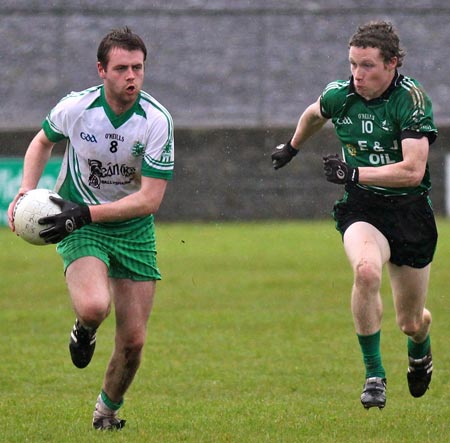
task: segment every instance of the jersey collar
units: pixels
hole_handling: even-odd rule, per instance
[[[114,128],[116,129],[118,128],[131,118],[133,114],[137,114],[145,117],[145,112],[140,104],[140,94],[138,97],[132,107],[124,113],[119,115],[116,115],[108,103],[106,99],[104,90],[104,86],[101,86],[100,91],[100,95],[96,101],[96,103],[91,104],[91,107],[99,106],[103,107],[104,111]]]

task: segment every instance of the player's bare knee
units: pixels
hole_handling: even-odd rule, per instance
[[[108,315],[110,311],[110,305],[92,300],[90,300],[77,308],[77,316],[80,322],[84,325],[90,327],[98,327],[105,319]]]
[[[381,271],[378,266],[371,262],[366,260],[367,259],[362,259],[357,265],[354,272],[355,274],[355,286],[359,288],[372,289],[378,289],[381,283]]]
[[[431,322],[431,315],[428,310],[424,309],[423,314],[410,315],[399,313],[397,316],[397,323],[401,331],[408,336],[413,337],[418,334],[420,335],[424,330],[428,330],[430,326]]]
[[[419,321],[414,321],[411,319],[405,319],[405,321],[398,320],[398,324],[400,329],[405,335],[412,337],[416,335],[423,327],[423,323]]]

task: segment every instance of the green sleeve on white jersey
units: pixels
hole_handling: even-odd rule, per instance
[[[48,116],[43,122],[42,125],[42,130],[43,128],[45,134],[50,141],[56,143],[63,140],[67,138],[64,134],[62,134],[52,123]]]
[[[142,162],[142,175],[148,177],[159,178],[167,180],[171,180],[173,176],[174,160],[174,139],[173,122],[169,113],[157,102],[152,100],[151,105],[160,111],[158,117],[154,119],[149,136]],[[144,98],[149,97],[144,95]]]

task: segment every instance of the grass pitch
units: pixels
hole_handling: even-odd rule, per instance
[[[99,329],[96,353],[88,368],[80,370],[72,366],[68,351],[68,336],[74,320],[62,273],[62,266],[53,246],[40,247],[28,245],[4,228],[0,230],[0,356],[0,396],[1,442],[179,442],[347,442],[443,442],[449,434],[450,357],[448,351],[450,307],[448,296],[450,257],[450,222],[441,218],[439,222],[440,240],[432,270],[428,306],[433,314],[432,341],[435,371],[430,391],[422,398],[416,400],[409,395],[406,382],[406,339],[396,327],[389,286],[386,279],[383,292],[385,311],[382,333],[382,352],[388,379],[387,405],[384,410],[364,410],[358,401],[365,375],[350,313],[350,291],[352,277],[333,221],[211,224],[157,224],[159,260],[164,279],[159,285],[142,366],[127,396],[121,416],[128,421],[124,431],[113,433],[96,432],[91,427],[91,414],[113,343],[113,315]]]

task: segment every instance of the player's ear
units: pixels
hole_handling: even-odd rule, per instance
[[[395,56],[390,59],[390,60],[387,64],[388,69],[393,70],[397,68],[398,62],[398,57]]]
[[[97,66],[98,74],[101,79],[104,79],[106,74],[106,71],[103,66],[101,62],[97,62]]]

